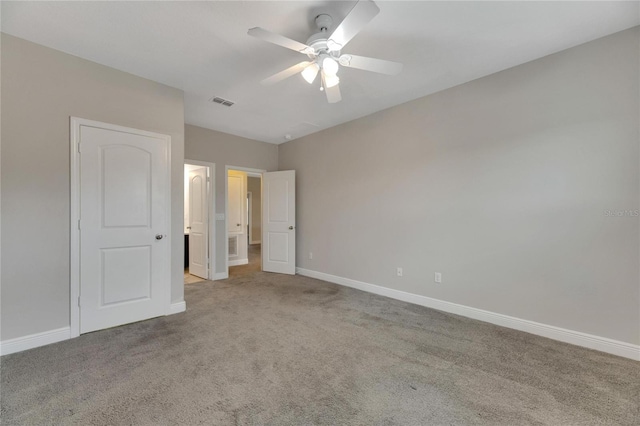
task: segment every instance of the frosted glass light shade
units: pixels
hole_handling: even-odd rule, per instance
[[[313,63],[305,68],[301,73],[302,77],[310,84],[312,84],[315,79],[317,75],[319,70],[319,66],[315,63]]]
[[[325,72],[325,74],[331,75],[335,75],[338,71],[339,67],[338,63],[332,58],[327,56],[323,59],[322,63],[322,67]]]
[[[325,72],[325,84],[327,88],[330,88],[335,86],[338,85],[340,80],[338,76],[334,74],[335,75],[327,74]]]

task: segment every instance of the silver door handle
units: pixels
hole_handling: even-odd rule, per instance
[[[294,226],[289,226],[289,230],[293,230],[294,228]]]
[[[156,240],[160,240],[164,237],[163,236],[162,234],[158,234],[155,236]]]
[[[189,226],[185,229],[191,229],[191,227]]]

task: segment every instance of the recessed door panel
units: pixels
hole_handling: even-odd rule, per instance
[[[101,163],[100,168],[102,176],[102,196],[103,226],[108,228],[123,227],[146,227],[150,226],[151,208],[151,153],[135,147],[117,145],[101,147]]]
[[[268,261],[271,262],[287,263],[289,259],[288,246],[288,234],[280,232],[268,232]]]
[[[191,205],[189,211],[192,222],[200,223],[204,223],[203,212],[203,200],[200,194],[202,194],[204,189],[203,179],[201,175],[192,173],[190,176],[191,177],[190,196]]]
[[[289,220],[289,197],[287,196],[289,192],[289,182],[283,178],[277,178],[269,181],[269,190],[272,200],[277,200],[280,202],[273,202],[269,203],[268,220],[272,223],[287,223]]]
[[[151,297],[151,246],[127,247],[102,249],[102,297],[101,306],[112,305],[118,303],[129,302]]]

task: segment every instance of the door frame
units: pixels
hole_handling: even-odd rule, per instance
[[[229,170],[234,170],[244,172],[248,174],[248,175],[253,174],[256,178],[259,174],[262,180],[262,173],[266,172],[266,170],[228,165],[225,165],[224,183],[224,187],[225,193],[224,192],[225,208],[224,222],[225,236],[225,271],[224,273],[227,278],[229,275],[229,259],[228,252],[229,250],[228,243],[229,236],[227,220],[228,221],[228,174]],[[262,216],[261,219],[262,222]]]
[[[252,217],[253,195],[251,191],[247,191],[247,223],[248,245],[252,244],[252,235],[253,233],[252,228],[253,220],[252,222]]]
[[[171,298],[171,250],[172,246],[171,197],[172,188],[171,181],[171,136],[92,120],[70,116],[70,123],[70,293],[70,337],[74,338],[80,336],[80,218],[80,127],[85,126],[162,139],[167,143],[167,151],[165,160],[167,165],[166,187],[168,191],[165,201],[164,212],[166,220],[167,231],[166,235],[167,243],[163,248],[168,261],[163,272],[168,276],[165,292],[165,313],[170,314]]]
[[[207,184],[207,204],[209,209],[208,214],[208,257],[207,280],[214,280],[215,272],[215,191],[215,168],[216,164],[211,162],[196,160],[184,159],[184,165],[190,164],[188,165],[202,166],[207,168],[208,181]],[[184,166],[183,168],[183,175],[184,173]]]

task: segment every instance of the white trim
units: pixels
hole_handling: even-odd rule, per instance
[[[167,243],[165,248],[167,259],[171,260],[172,238],[171,199],[172,188],[171,179],[171,136],[92,120],[70,116],[70,123],[70,246],[70,338],[78,337],[80,333],[80,310],[78,304],[80,293],[80,233],[78,227],[80,216],[80,161],[78,149],[80,134],[80,127],[83,125],[97,128],[150,137],[166,141],[166,174],[167,196],[165,200],[166,234]],[[165,306],[167,312],[171,303],[171,263],[169,260],[164,267],[167,280],[167,287],[164,291]]]
[[[341,277],[297,267],[296,272],[301,275],[326,281],[391,298],[455,314],[522,331],[560,341],[640,361],[640,346],[607,338],[518,318],[492,312],[402,291]]]
[[[40,333],[37,333],[0,342],[0,355],[6,355],[62,341],[67,340],[71,338],[71,328],[69,326]]]
[[[228,261],[228,266],[235,266],[244,265],[248,264],[248,259],[237,259],[239,260],[234,260]]]
[[[215,273],[213,280],[223,280],[228,278],[229,277],[228,273],[224,272],[220,272],[222,273]]]
[[[253,233],[252,229],[252,225],[253,221],[252,220],[253,196],[252,192],[247,190],[247,226],[248,238],[249,244],[251,244]],[[248,180],[247,182],[247,189],[248,187]]]
[[[225,209],[224,213],[225,215],[224,219],[225,239],[225,266],[224,271],[228,278],[229,271],[229,267],[233,266],[229,260],[229,249],[228,245],[229,235],[227,222],[228,220],[228,174],[229,170],[233,170],[240,171],[248,173],[253,173],[263,175],[261,174],[267,171],[263,169],[258,169],[234,166],[230,165],[225,165],[224,184],[224,191]],[[248,264],[248,258],[247,261]]]
[[[207,193],[207,200],[209,209],[208,213],[209,229],[209,263],[207,271],[207,279],[214,280],[216,263],[215,262],[215,229],[216,225],[215,212],[215,163],[197,160],[184,159],[184,164],[195,165],[207,167],[208,179],[209,179]]]
[[[79,200],[80,192],[80,177],[79,166],[80,162],[78,149],[80,134],[80,124],[76,118],[71,117],[70,124],[70,135],[71,139],[70,148],[70,229],[71,233],[70,238],[70,337],[72,338],[80,336],[80,313],[79,306],[80,284],[80,256],[79,252],[80,246],[80,235],[78,227],[80,215],[80,204]]]
[[[261,244],[261,240],[258,240],[254,241],[250,241],[250,245],[257,244]]]
[[[167,315],[171,315],[179,313],[186,311],[186,303],[185,301],[181,301],[179,302],[171,303],[168,310]]]

